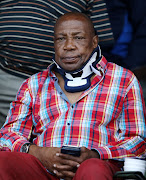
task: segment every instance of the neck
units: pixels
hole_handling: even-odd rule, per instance
[[[99,70],[96,67],[97,62],[102,58],[97,56],[100,54],[100,50],[98,46],[98,49],[94,50],[90,57],[87,61],[83,66],[83,67],[73,72],[68,72],[63,69],[55,62],[56,66],[55,71],[59,73],[60,73],[64,80],[65,84],[64,83],[64,88],[67,92],[71,92],[71,93],[83,91],[89,88],[91,84],[91,78],[93,75],[94,74],[101,75]]]
[[[58,79],[58,83],[60,87],[68,99],[71,104],[73,104],[77,102],[81,97],[81,96],[84,91],[76,92],[73,93],[71,92],[66,91],[64,87],[65,86],[65,82],[63,78],[60,74],[61,73],[55,72],[55,74]],[[91,83],[94,77],[94,75],[90,78],[91,81]]]

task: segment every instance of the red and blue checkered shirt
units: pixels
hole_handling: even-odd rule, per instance
[[[101,159],[121,159],[127,156],[137,156],[142,157],[146,151],[145,144],[146,131],[145,118],[145,107],[141,88],[138,81],[133,73],[115,64],[109,62],[103,57],[97,65],[97,68],[101,68],[103,72],[102,76],[95,75],[91,83],[90,88],[83,92],[77,102],[73,104],[70,103],[58,84],[58,81],[53,71],[53,65],[50,65],[47,70],[43,71],[32,76],[23,83],[17,94],[16,100],[11,103],[11,107],[6,122],[0,131],[0,149],[8,151],[17,151],[19,152],[23,144],[28,142],[32,137],[35,144],[42,147],[60,147],[64,145],[84,146],[90,149],[95,149],[99,152]]]

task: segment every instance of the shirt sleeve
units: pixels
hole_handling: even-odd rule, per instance
[[[119,120],[119,125],[117,128],[117,141],[115,142],[111,142],[105,146],[101,147],[98,147],[97,150],[99,152],[101,159],[121,159],[128,156],[129,157],[133,157],[137,156],[142,157],[146,152],[145,144],[146,136],[146,125],[145,118],[146,116],[144,98],[143,100],[142,90],[140,85],[135,76],[134,77],[132,81],[129,85],[127,89],[127,91],[123,104],[123,109],[121,114],[117,120],[118,122]]]
[[[16,100],[15,101],[11,103],[9,112],[7,118],[7,119],[0,132],[0,148],[1,150],[10,151],[15,151],[19,152],[21,148],[21,147],[24,143],[28,143],[31,135],[32,125],[33,125],[32,118],[32,113],[31,109],[32,103],[32,99],[31,94],[29,90],[27,80],[22,84],[22,85],[20,89],[17,94]]]

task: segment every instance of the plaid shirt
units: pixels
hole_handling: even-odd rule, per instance
[[[121,159],[127,156],[137,156],[141,157],[145,152],[145,142],[146,132],[144,103],[141,88],[136,78],[132,72],[112,63],[110,63],[103,57],[97,65],[97,68],[102,70],[102,76],[95,75],[91,83],[90,88],[84,91],[76,103],[72,104],[69,102],[66,96],[58,85],[58,81],[53,71],[53,64],[46,70],[32,76],[23,83],[17,94],[16,101],[12,102],[8,117],[5,124],[0,132],[0,144],[1,150],[12,151],[20,151],[22,145],[28,142],[32,136],[33,138],[33,143],[39,146],[50,147],[60,147],[64,144],[65,145],[84,146],[90,149],[95,149],[99,152],[101,159]]]

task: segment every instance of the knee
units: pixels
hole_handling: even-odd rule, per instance
[[[91,179],[93,180],[100,179],[104,180],[107,179],[109,180],[111,176],[111,180],[113,175],[110,168],[106,162],[102,160],[94,158],[86,160],[82,163],[81,164],[76,173],[74,179],[75,180]]]
[[[12,169],[16,167],[14,166],[17,165],[17,169],[19,167],[21,167],[22,162],[29,161],[30,157],[31,159],[31,154],[29,157],[29,154],[14,152],[1,151],[0,154],[0,169],[1,167],[4,171],[4,168],[7,172],[8,169]]]
[[[101,170],[106,169],[106,163],[102,160],[94,158],[90,158],[92,159],[89,159],[85,161],[80,165],[80,169],[84,169],[85,171],[85,172],[89,173],[89,171],[91,172],[94,171],[92,172],[96,171],[97,173],[97,171],[101,172]]]
[[[10,159],[11,152],[1,151],[0,154],[0,164],[4,164],[3,165],[7,164]]]
[[[6,172],[10,170],[8,169],[12,169],[14,166],[14,162],[16,162],[12,160],[12,157],[13,153],[4,151],[1,151],[0,154],[0,169],[4,171],[2,172]]]

